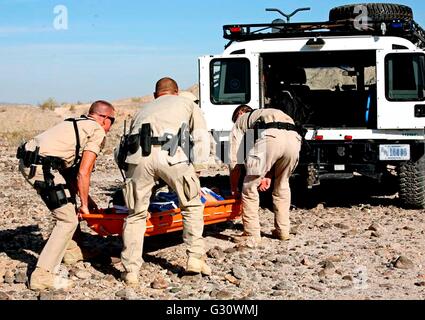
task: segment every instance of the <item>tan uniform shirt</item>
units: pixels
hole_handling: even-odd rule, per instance
[[[137,134],[144,123],[150,123],[154,137],[161,137],[166,133],[173,134],[177,134],[183,123],[188,125],[194,144],[194,150],[195,158],[193,163],[196,169],[202,169],[208,160],[210,146],[210,139],[205,120],[201,110],[197,104],[185,97],[173,95],[166,95],[158,98],[152,102],[143,106],[135,115],[132,121],[130,130],[131,134]],[[175,157],[168,157],[168,161],[170,165],[181,162],[189,161],[182,148],[178,147]],[[127,163],[137,164],[141,156],[141,151],[127,157]]]
[[[76,137],[73,122],[69,121],[64,121],[47,130],[28,142],[25,148],[30,151],[34,151],[37,146],[40,147],[40,155],[45,156],[53,156],[63,159],[67,168],[74,165],[76,145]],[[82,120],[77,122],[80,140],[80,156],[85,151],[90,151],[98,155],[103,147],[104,145],[106,135],[104,129],[94,120],[89,118],[86,120]]]
[[[266,123],[277,122],[281,122],[294,124],[293,119],[282,111],[277,109],[268,109],[261,109],[255,110],[251,113],[246,113],[239,117],[234,125],[230,135],[230,146],[229,155],[230,167],[231,171],[237,164],[243,164],[238,162],[238,154],[241,149],[241,145],[244,141],[244,137],[248,129],[252,129],[254,125],[258,120],[262,121]],[[266,129],[263,134],[264,134],[268,131]]]

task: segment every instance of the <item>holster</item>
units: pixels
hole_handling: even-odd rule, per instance
[[[41,165],[42,166],[44,181],[35,181],[34,187],[48,208],[52,211],[57,209],[69,203],[70,202],[75,203],[75,199],[69,198],[66,195],[65,190],[67,186],[62,184],[58,185],[55,185],[54,180],[54,176],[51,172],[52,169],[63,171],[63,160],[57,157],[41,156],[39,154],[40,147],[38,147],[33,151],[27,151],[25,147],[26,144],[22,144],[17,150],[16,158],[23,160],[24,167],[31,168],[30,174],[30,178],[34,177],[36,166]],[[78,169],[79,164],[75,166]],[[75,173],[67,172],[73,174]]]
[[[117,159],[117,162],[119,169],[124,170],[126,170],[126,160],[128,152],[128,135],[123,135],[125,136],[122,136],[119,147]]]
[[[35,151],[27,151],[25,147],[27,143],[24,143],[18,147],[16,155],[16,158],[22,160],[25,167],[29,168],[30,166],[35,164],[39,164],[40,160],[39,153],[39,147],[37,147]]]
[[[127,171],[128,167],[128,165],[126,161],[128,154],[132,154],[136,153],[139,149],[140,143],[140,134],[136,134],[132,135],[127,134],[122,136],[119,147],[117,159],[118,167],[122,170]]]
[[[150,155],[151,154],[152,146],[152,134],[151,127],[150,123],[147,123],[143,124],[141,129],[140,132],[140,145],[142,149],[142,156],[146,157]]]
[[[178,135],[173,135],[172,137],[163,147],[164,150],[168,150],[171,157],[175,156],[175,155],[177,151],[178,147],[181,147],[189,159],[190,159],[190,147],[191,149],[190,140],[190,134],[188,130],[188,126],[186,123],[182,123],[182,125],[179,130],[177,134]]]
[[[37,191],[48,208],[52,211],[64,206],[70,202],[67,197],[65,191],[66,186],[62,184],[58,185],[49,185],[48,183],[41,181],[37,181],[34,183],[34,187]]]

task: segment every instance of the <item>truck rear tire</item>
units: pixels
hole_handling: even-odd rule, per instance
[[[368,11],[368,15],[369,19],[374,20],[385,20],[402,19],[408,21],[413,20],[413,12],[411,8],[407,6],[398,4],[380,3],[366,3],[362,4],[353,4],[336,7],[330,10],[329,17],[329,21],[344,20],[350,19],[354,19],[360,14],[355,12],[355,8],[360,5],[366,7]]]
[[[416,209],[425,209],[425,156],[422,156],[417,162],[410,161],[403,164],[399,166],[399,197],[402,205],[407,208]]]

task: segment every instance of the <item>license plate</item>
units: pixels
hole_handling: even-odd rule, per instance
[[[410,145],[380,145],[380,160],[391,160],[395,161],[404,160],[410,160]]]

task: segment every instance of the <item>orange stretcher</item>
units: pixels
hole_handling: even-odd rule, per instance
[[[117,214],[114,208],[100,209],[95,213],[87,214],[82,215],[82,219],[86,221],[89,227],[97,233],[102,236],[121,235],[124,221],[128,214]],[[183,230],[183,218],[180,209],[176,209],[157,213],[152,213],[150,217],[147,221],[147,226],[145,236],[151,236]],[[240,216],[241,206],[240,200],[231,199],[222,201],[206,202],[204,209],[204,219],[205,225],[215,224],[237,219]]]

